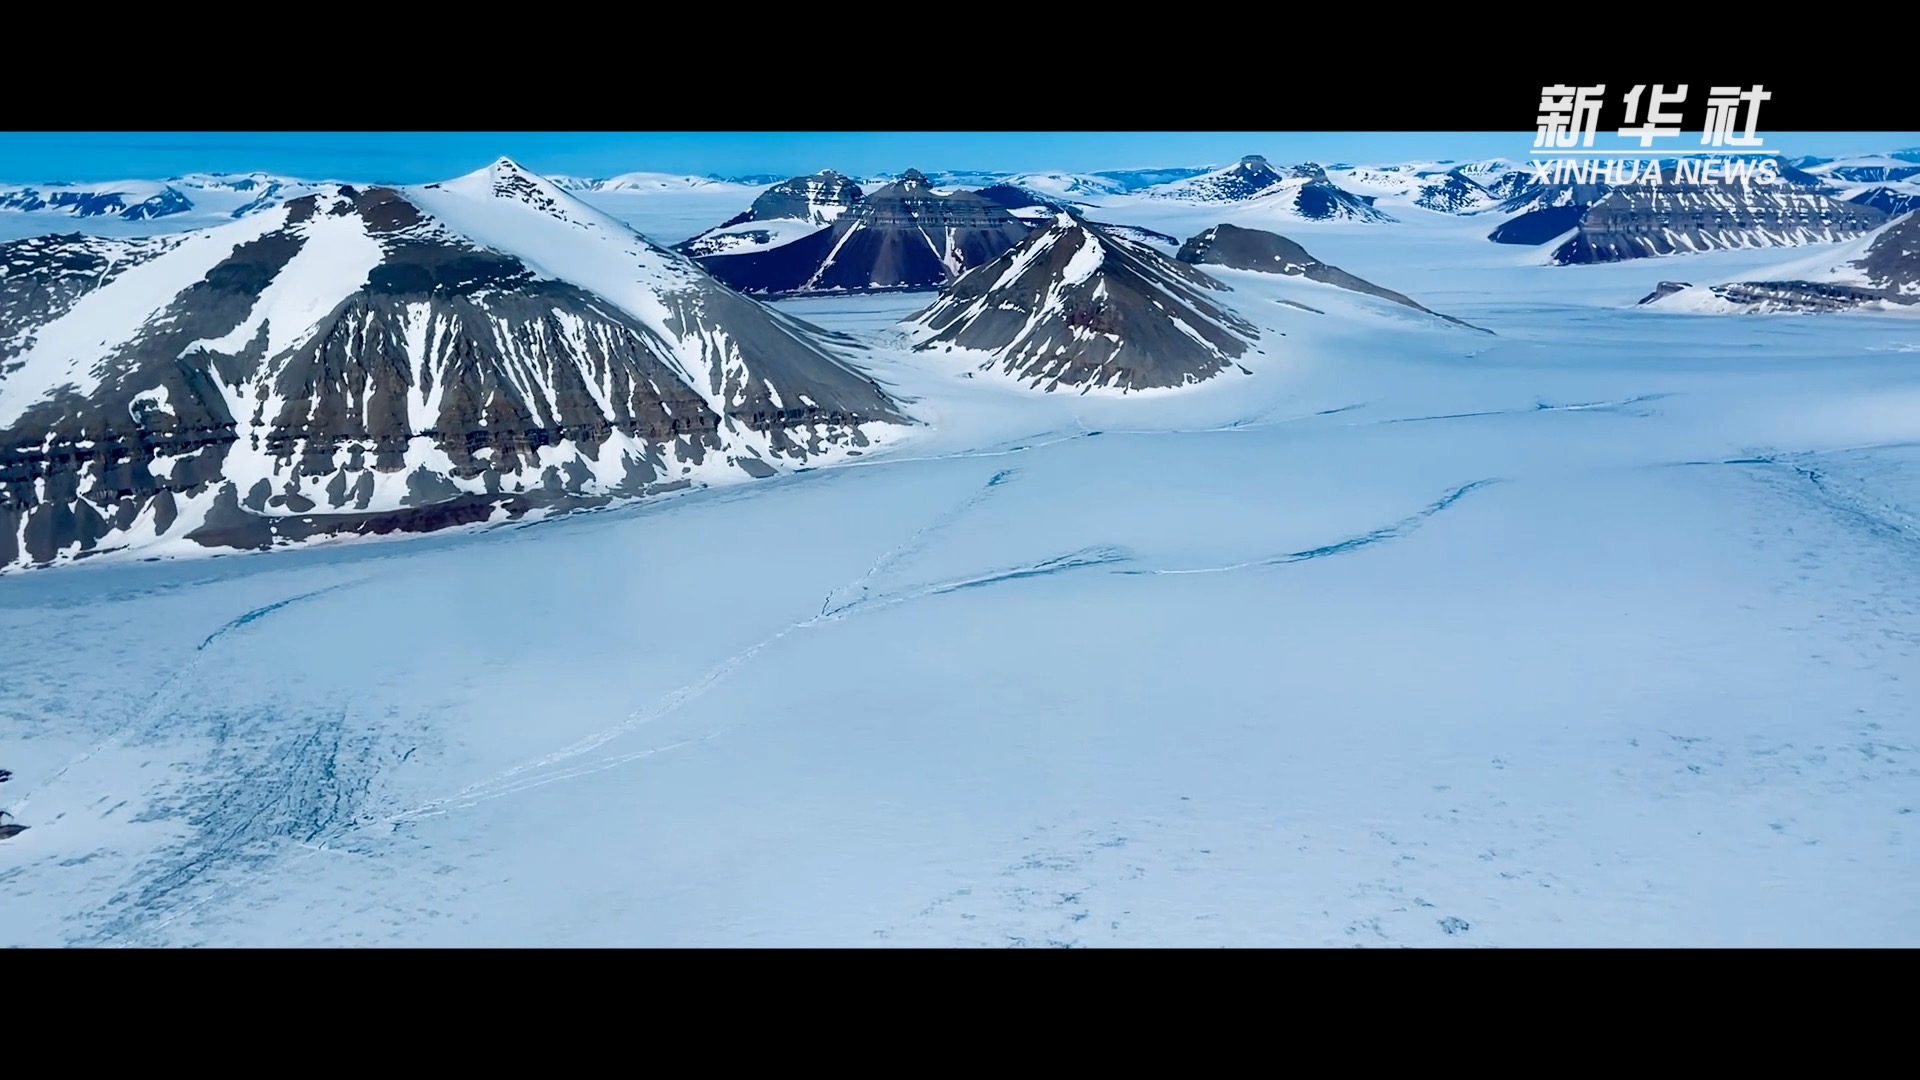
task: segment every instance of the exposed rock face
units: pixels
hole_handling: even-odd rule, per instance
[[[1434,312],[1400,293],[1381,287],[1315,258],[1293,240],[1271,232],[1243,228],[1224,223],[1208,229],[1186,240],[1175,257],[1185,263],[1302,277],[1315,281],[1388,300],[1442,320],[1490,333],[1454,318]]]
[[[1457,167],[1438,177],[1425,179],[1415,200],[1415,204],[1425,209],[1452,214],[1467,214],[1486,209],[1498,201],[1496,197],[1478,182]]]
[[[1847,243],[1841,252],[1830,252],[1781,267],[1754,280],[1706,286],[1666,281],[1639,303],[1658,308],[1698,312],[1751,314],[1920,309],[1920,210],[1896,219],[1873,233]]]
[[[137,242],[54,236],[0,246],[0,425],[0,567],[48,564],[115,549],[258,548],[339,532],[421,531],[773,472],[784,464],[857,451],[905,418],[873,382],[835,358],[816,330],[729,291],[688,262],[504,160],[462,180],[410,189],[334,187],[215,229]]]
[[[749,211],[753,220],[790,219],[807,221],[819,225],[831,224],[862,199],[863,191],[853,180],[832,170],[825,170],[810,176],[792,178],[770,187],[756,198]]]
[[[1751,247],[1785,246],[1838,241],[1866,233],[1886,222],[1886,215],[1876,207],[1840,202],[1829,196],[1788,185],[1663,184],[1659,185],[1628,185],[1616,188],[1590,206],[1579,220],[1577,233],[1553,252],[1552,260],[1560,265],[1619,261],[1682,252]]]
[[[1117,237],[1067,212],[1009,252],[961,276],[934,304],[909,321],[919,350],[971,353],[981,370],[998,370],[1037,389],[1134,390],[1177,387],[1202,382],[1238,365],[1258,339],[1258,329],[1219,305],[1211,295],[1227,288],[1193,267]]]
[[[1497,243],[1536,246],[1556,239],[1577,228],[1588,207],[1606,196],[1612,189],[1603,184],[1541,184],[1528,182],[1498,207],[1501,213],[1512,215],[1493,230],[1487,238]]]
[[[827,229],[765,251],[702,257],[701,265],[728,285],[750,295],[790,295],[827,292],[939,289],[970,268],[989,262],[1025,239],[1031,228],[1002,207],[972,191],[938,195],[921,172],[910,169],[900,180],[873,191]]]
[[[1287,178],[1262,156],[1250,154],[1231,166],[1148,190],[1148,197],[1198,203],[1223,203],[1249,200],[1280,185]]]
[[[1397,220],[1389,214],[1374,207],[1374,197],[1355,195],[1322,177],[1310,180],[1300,186],[1291,199],[1293,213],[1302,219],[1315,221],[1344,220],[1371,222],[1391,222]]]

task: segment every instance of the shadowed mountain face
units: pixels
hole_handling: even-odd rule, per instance
[[[900,180],[871,192],[830,227],[790,243],[761,251],[703,257],[700,264],[719,279],[749,296],[941,288],[969,268],[987,263],[1023,240],[1031,228],[999,205],[974,192],[936,193],[921,173],[910,169]]]
[[[999,370],[1037,389],[1136,390],[1177,387],[1202,382],[1238,365],[1257,340],[1258,330],[1216,303],[1210,295],[1227,287],[1192,267],[1116,236],[1065,212],[1007,254],[960,277],[937,302],[910,321],[919,350],[972,353],[981,370]]]
[[[0,246],[0,457],[0,566],[50,563],[125,546],[258,548],[336,532],[422,531],[774,472],[783,464],[854,451],[903,417],[876,385],[835,358],[816,331],[730,291],[693,266],[506,161],[457,181],[415,189],[335,187],[219,228],[137,242],[52,236]]]
[[[1706,286],[1671,281],[1663,282],[1639,303],[1658,308],[1732,314],[1800,313],[1920,308],[1920,213],[1911,212],[1868,235],[1849,242],[1841,252],[1801,260],[1749,281]]]
[[[775,184],[763,191],[746,211],[673,247],[677,251],[696,258],[770,247],[797,238],[792,226],[824,227],[837,220],[864,197],[862,189],[851,179],[830,169],[812,175],[791,178]]]
[[[1302,277],[1352,291],[1385,299],[1442,320],[1488,333],[1484,329],[1432,311],[1400,293],[1381,287],[1312,257],[1301,245],[1286,237],[1267,231],[1243,228],[1223,223],[1197,234],[1182,245],[1175,258],[1185,263]]]

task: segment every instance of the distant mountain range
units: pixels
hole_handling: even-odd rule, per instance
[[[1246,223],[1328,222],[1388,226],[1425,217],[1489,220],[1488,241],[1542,248],[1542,261],[1563,264],[1641,258],[1731,247],[1784,246],[1846,240],[1920,206],[1920,149],[1848,157],[1777,159],[1785,185],[1707,186],[1543,182],[1523,163],[1505,159],[1408,162],[1380,165],[1280,163],[1252,154],[1228,165],[1074,172],[923,171],[914,174],[931,200],[973,195],[1007,214],[1021,230],[1048,223],[1063,209],[1091,214],[1108,229],[1138,229],[1172,211],[1231,210]],[[636,171],[603,178],[553,177],[552,185],[619,216],[662,199],[685,198],[687,231],[664,238],[684,254],[706,261],[717,276],[757,295],[783,295],[842,288],[934,288],[1024,237],[993,209],[969,211],[970,254],[955,263],[949,238],[931,233],[923,244],[900,232],[885,254],[858,255],[875,236],[869,231],[835,254],[828,234],[869,194],[900,183],[902,176],[862,177],[826,170],[803,177],[701,176]],[[0,186],[0,239],[69,230],[105,235],[138,236],[186,230],[259,213],[321,189],[317,182],[262,173],[189,175],[160,181]],[[946,272],[880,270],[923,260],[908,254],[918,243]],[[740,209],[730,218],[715,213],[704,226],[691,223],[735,198]],[[852,265],[864,259],[874,264],[863,285]]]

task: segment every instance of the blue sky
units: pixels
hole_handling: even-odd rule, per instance
[[[891,174],[912,167],[928,170],[1089,171],[1115,168],[1223,164],[1257,152],[1277,162],[1388,162],[1411,159],[1526,158],[1533,133],[1047,132],[707,132],[596,133],[586,132],[137,132],[0,132],[0,183],[33,183],[166,177],[191,172],[266,171],[309,178],[398,183],[428,182],[467,173],[505,154],[538,172],[593,177],[633,171],[730,175],[765,173],[792,175],[830,168],[857,175]],[[1767,147],[1792,155],[1857,153],[1920,147],[1920,133],[1763,133]]]

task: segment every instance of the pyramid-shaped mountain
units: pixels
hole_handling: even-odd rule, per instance
[[[1238,361],[1255,348],[1259,330],[1215,301],[1227,287],[1193,267],[1114,235],[1071,213],[1062,213],[1014,249],[958,278],[935,303],[909,321],[919,350],[971,355],[981,370],[997,370],[1039,389],[1117,390],[1122,392],[1192,385],[1230,370],[1248,371]]]

